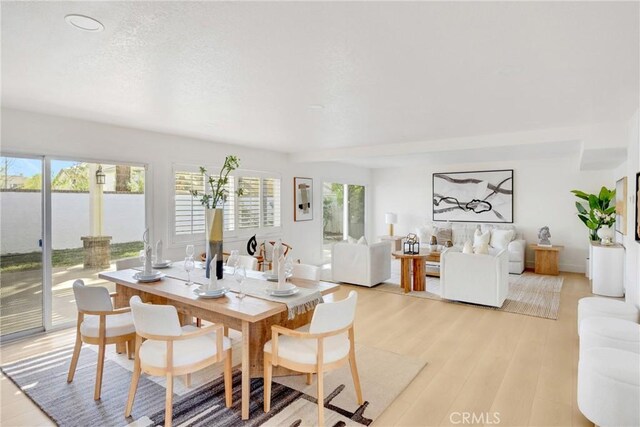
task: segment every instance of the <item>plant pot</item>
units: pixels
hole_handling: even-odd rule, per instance
[[[217,254],[216,268],[216,277],[219,279],[223,279],[223,208],[216,208],[214,209],[206,209],[205,219],[206,219],[206,266],[206,277],[210,279],[210,260]]]
[[[600,238],[602,246],[603,245],[611,245],[615,242],[613,242],[615,235],[615,230],[610,226],[607,227],[603,226],[597,232],[598,237]]]

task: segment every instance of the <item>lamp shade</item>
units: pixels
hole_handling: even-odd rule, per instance
[[[387,212],[389,213],[385,213],[385,223],[388,224],[393,224],[397,223],[397,214],[395,213]]]

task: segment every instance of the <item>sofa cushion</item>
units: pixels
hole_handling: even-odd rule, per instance
[[[474,247],[474,253],[478,255],[487,254],[489,254],[489,245],[486,243],[482,243]]]
[[[432,235],[435,235],[437,240],[437,244],[442,245],[443,245],[449,240],[453,241],[451,240],[453,239],[452,232],[452,228],[434,227],[434,234]]]
[[[366,236],[362,236],[358,239],[357,244],[364,245],[368,245],[368,243],[365,237]]]
[[[515,232],[514,230],[502,229],[492,229],[491,232],[490,242],[490,246],[497,248],[503,249],[507,249],[508,245],[513,239]]]
[[[491,236],[489,231],[483,232],[479,231],[481,230],[476,230],[474,234],[474,238],[473,245],[475,247],[485,244],[488,245],[490,242],[490,238]]]
[[[420,243],[425,244],[429,244],[430,242],[430,238],[432,234],[432,230],[431,227],[427,226],[421,226],[416,229],[416,233],[419,239]]]
[[[462,249],[462,253],[467,254],[474,254],[473,247],[471,240],[467,240],[464,244]]]

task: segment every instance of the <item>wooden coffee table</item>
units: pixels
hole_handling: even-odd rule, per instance
[[[431,252],[422,252],[418,254],[405,254],[401,251],[396,251],[391,254],[396,258],[400,259],[401,263],[401,285],[406,293],[412,290],[417,291],[426,291],[426,280],[425,261],[431,256]]]

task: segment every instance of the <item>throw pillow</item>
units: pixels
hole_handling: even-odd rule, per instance
[[[425,226],[421,226],[416,229],[417,234],[419,238],[419,241],[422,242],[428,243],[430,240],[431,235],[431,231],[430,227]]]
[[[512,240],[515,233],[514,230],[497,229],[493,229],[491,232],[490,246],[496,248],[503,249],[507,249],[508,245]]]
[[[450,228],[445,228],[435,227],[434,230],[434,234],[432,235],[436,236],[438,246],[439,245],[445,245],[448,240],[452,240],[452,229]]]
[[[469,240],[467,240],[464,244],[462,251],[462,253],[467,254],[474,254],[472,242]]]
[[[489,245],[491,236],[489,231],[483,232],[479,231],[481,230],[476,230],[474,234],[474,239],[473,246],[474,248],[483,244]]]
[[[483,243],[479,245],[474,247],[474,253],[477,254],[489,254],[489,246],[487,243]]]
[[[362,236],[359,240],[358,238],[357,244],[362,245],[368,245],[368,243],[365,237],[366,236]]]

